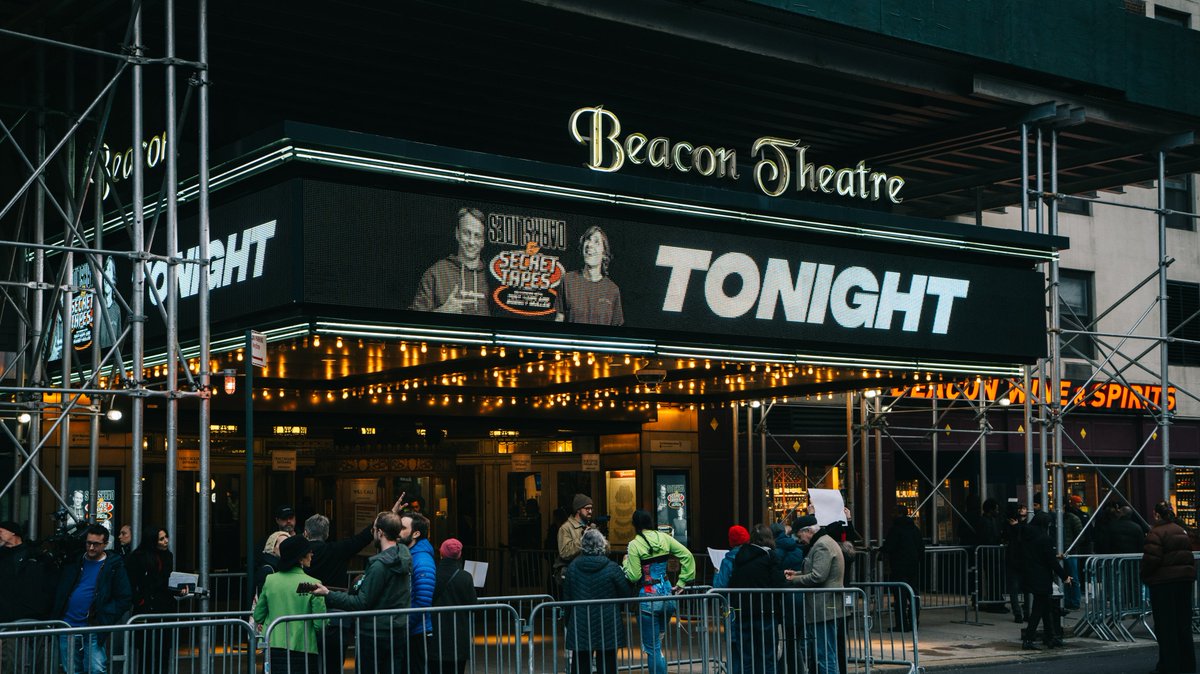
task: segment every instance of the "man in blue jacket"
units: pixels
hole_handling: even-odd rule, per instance
[[[436,581],[436,564],[432,545],[428,539],[430,521],[418,512],[406,512],[401,517],[400,542],[408,547],[412,558],[412,579],[411,608],[432,607]],[[432,635],[432,622],[428,612],[409,615],[410,646],[408,674],[427,674],[427,641]]]
[[[74,627],[84,627],[116,624],[131,606],[131,588],[122,557],[116,554],[108,555],[105,550],[109,537],[108,530],[98,525],[90,525],[85,532],[85,551],[81,558],[66,564],[62,570],[56,595],[53,615]],[[103,634],[74,634],[59,637],[60,661],[63,671],[75,674],[105,674],[107,667],[107,637]]]

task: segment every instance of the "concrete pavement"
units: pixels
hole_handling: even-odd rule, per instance
[[[1155,642],[1144,629],[1134,630],[1137,640],[1133,642],[1115,642],[1103,641],[1092,636],[1074,637],[1070,635],[1076,623],[1072,616],[1079,615],[1078,611],[1064,619],[1065,647],[1057,649],[1046,650],[1028,651],[1021,650],[1020,632],[1022,625],[1013,622],[1011,614],[980,612],[978,624],[973,611],[965,618],[962,609],[923,610],[918,634],[920,666],[929,671],[942,671],[1022,663],[1032,664],[1064,658],[1099,658],[1095,672],[1107,672],[1102,663],[1105,654],[1130,651],[1136,649],[1146,651],[1146,673],[1155,667],[1156,657]]]

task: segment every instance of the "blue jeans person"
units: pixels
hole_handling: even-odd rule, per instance
[[[811,622],[805,624],[805,637],[815,656],[815,672],[809,674],[839,674],[838,656],[837,627],[835,620],[821,622]]]
[[[59,643],[60,665],[66,674],[106,674],[107,668],[106,635],[88,634],[72,634],[59,637]]]
[[[1078,567],[1078,560],[1073,557],[1066,557],[1064,561],[1065,570],[1072,579],[1072,583],[1068,585],[1064,585],[1064,607],[1072,610],[1080,608],[1081,597]]]
[[[776,674],[776,625],[772,616],[743,616],[738,623],[741,665],[741,674]]]
[[[649,674],[667,674],[667,666],[665,658],[662,652],[662,637],[670,617],[666,612],[655,612],[651,609],[657,604],[648,604],[647,608],[639,609],[639,626],[642,648],[648,662]],[[662,607],[661,602],[656,605]]]

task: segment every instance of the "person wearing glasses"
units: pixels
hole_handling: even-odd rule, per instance
[[[106,554],[110,531],[101,526],[92,524],[85,530],[85,550],[83,556],[64,565],[57,589],[53,615],[73,627],[103,626],[116,624],[131,606],[132,596],[130,583],[122,556]],[[106,674],[108,664],[106,634],[65,634],[59,637],[60,663],[64,671],[73,674]]]

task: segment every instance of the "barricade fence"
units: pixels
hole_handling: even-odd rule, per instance
[[[110,672],[117,674],[163,673],[168,674],[255,674],[257,666],[255,633],[245,621],[231,619],[139,622],[97,627],[70,627],[62,623],[38,623],[31,629],[28,623],[13,623],[0,627],[0,651],[12,656],[0,671],[11,672],[82,674],[89,672]]]
[[[919,604],[913,588],[905,583],[859,583],[853,586],[863,591],[864,605],[855,608],[866,616],[867,630],[862,644],[854,644],[851,651],[865,654],[872,666],[887,665],[899,665],[914,673],[920,671],[918,627],[919,623]]]

